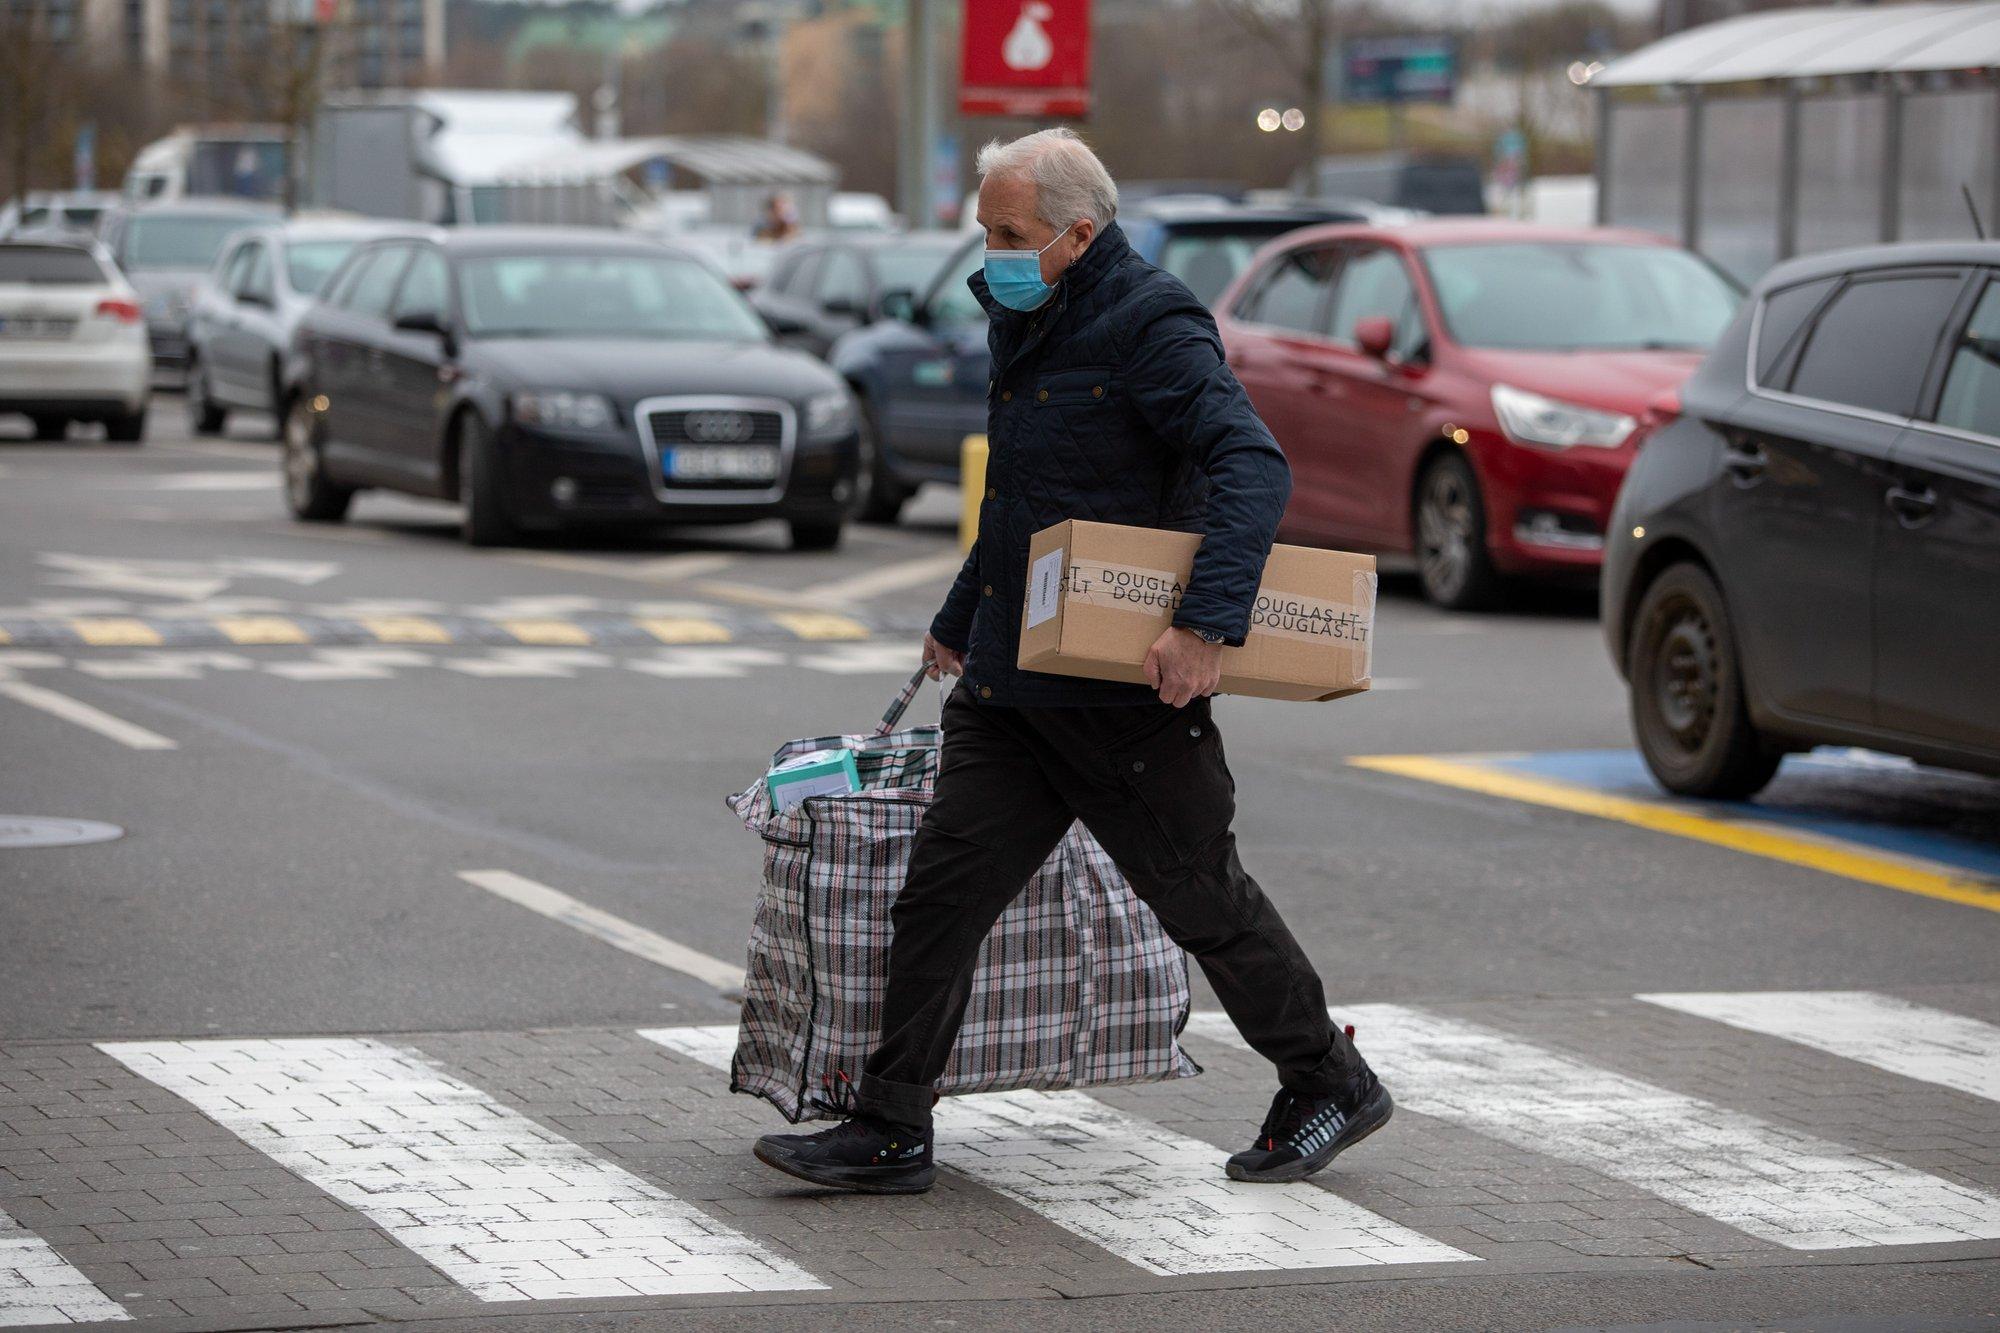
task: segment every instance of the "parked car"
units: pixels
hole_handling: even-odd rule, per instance
[[[1734,315],[1741,293],[1720,271],[1683,249],[1644,233],[1439,219],[1390,228],[1326,227],[1296,233],[1267,249],[1219,302],[1219,321],[1230,364],[1291,460],[1295,483],[1283,530],[1288,540],[1415,556],[1424,593],[1441,606],[1470,609],[1490,603],[1504,574],[1592,577],[1598,571],[1609,513],[1633,452],[1631,436],[1648,399],[1685,378]]]
[[[34,191],[0,209],[0,237],[16,237],[31,234],[42,237],[55,233],[87,238],[95,234],[99,225],[120,198],[114,191]]]
[[[277,415],[286,394],[283,370],[295,327],[331,274],[358,243],[375,237],[418,234],[419,229],[405,223],[330,219],[292,221],[246,229],[229,242],[192,299],[187,324],[186,406],[191,430],[198,435],[219,433],[232,410],[246,409]]]
[[[941,264],[934,278],[911,297],[888,289],[877,300],[879,319],[841,337],[828,352],[829,361],[854,386],[862,404],[864,446],[858,514],[869,521],[893,522],[919,485],[927,481],[957,482],[964,438],[986,431],[986,391],[989,372],[985,314],[964,285],[983,260],[983,234],[956,233],[958,249]],[[1183,197],[1142,204],[1121,214],[1120,223],[1137,253],[1182,278],[1204,300],[1211,300],[1266,241],[1306,225],[1362,216],[1365,209],[1311,205],[1249,206]]]
[[[1638,746],[1655,777],[1672,792],[1711,797],[1747,797],[1768,783],[1784,753],[1823,744],[1862,746],[1936,765],[2000,774],[2000,382],[2000,242],[1882,246],[1799,259],[1772,270],[1691,380],[1656,403],[1614,514],[1602,586],[1603,627],[1615,662],[1627,679]]]
[[[898,219],[889,203],[882,195],[865,192],[843,192],[834,192],[828,199],[827,226],[834,231],[865,231],[890,232],[898,227]]]
[[[787,248],[787,244],[760,240],[752,237],[745,228],[734,226],[700,226],[666,233],[666,238],[679,250],[699,256],[741,292],[752,292],[763,284]]]
[[[135,443],[142,439],[148,399],[151,365],[137,292],[119,273],[101,246],[77,240],[0,241],[0,411],[28,414],[37,440],[61,440],[70,421],[100,421],[113,441]]]
[[[1366,200],[1381,205],[1414,209],[1437,215],[1483,215],[1488,211],[1480,160],[1460,153],[1392,153],[1324,156],[1297,174],[1292,184],[1299,193],[1310,197]]]
[[[776,347],[750,306],[700,258],[651,241],[600,230],[490,227],[369,241],[349,256],[296,329],[285,419],[285,495],[296,518],[337,522],[359,488],[376,487],[462,501],[466,539],[479,545],[507,542],[523,529],[784,519],[799,550],[837,545],[851,497],[857,447],[854,399],[836,374],[806,353]]]
[[[103,239],[119,269],[128,277],[141,296],[156,375],[176,385],[184,378],[187,358],[186,320],[194,294],[230,236],[246,227],[273,222],[280,216],[274,207],[235,199],[189,199],[117,210],[105,221]]]
[[[964,243],[962,234],[946,232],[920,233],[848,233],[801,241],[789,246],[766,282],[753,293],[750,300],[781,343],[824,356],[837,337],[882,317],[887,297],[899,295],[898,309],[907,314],[914,293],[925,288]]]

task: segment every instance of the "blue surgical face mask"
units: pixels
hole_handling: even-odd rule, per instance
[[[1040,256],[1071,230],[1066,227],[1041,250],[986,250],[983,269],[989,291],[998,302],[1009,309],[1025,312],[1032,311],[1046,303],[1054,289],[1041,278]]]

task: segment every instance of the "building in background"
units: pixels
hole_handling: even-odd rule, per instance
[[[1674,236],[1747,282],[1789,256],[1875,242],[1970,238],[1975,232],[1967,195],[1989,234],[2000,221],[2000,3],[1778,9],[1730,19],[1677,34],[1614,61],[1587,82],[1599,99],[1597,170],[1600,220]]]

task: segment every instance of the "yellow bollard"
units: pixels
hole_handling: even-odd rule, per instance
[[[987,436],[982,434],[967,436],[961,445],[961,481],[962,505],[959,530],[959,548],[969,552],[978,534],[980,508],[986,488],[986,473],[989,449]]]

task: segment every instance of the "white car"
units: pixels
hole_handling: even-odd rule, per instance
[[[152,364],[140,298],[99,245],[51,240],[0,243],[0,413],[19,412],[31,418],[36,439],[62,439],[70,421],[102,421],[111,440],[136,444],[143,436]]]

